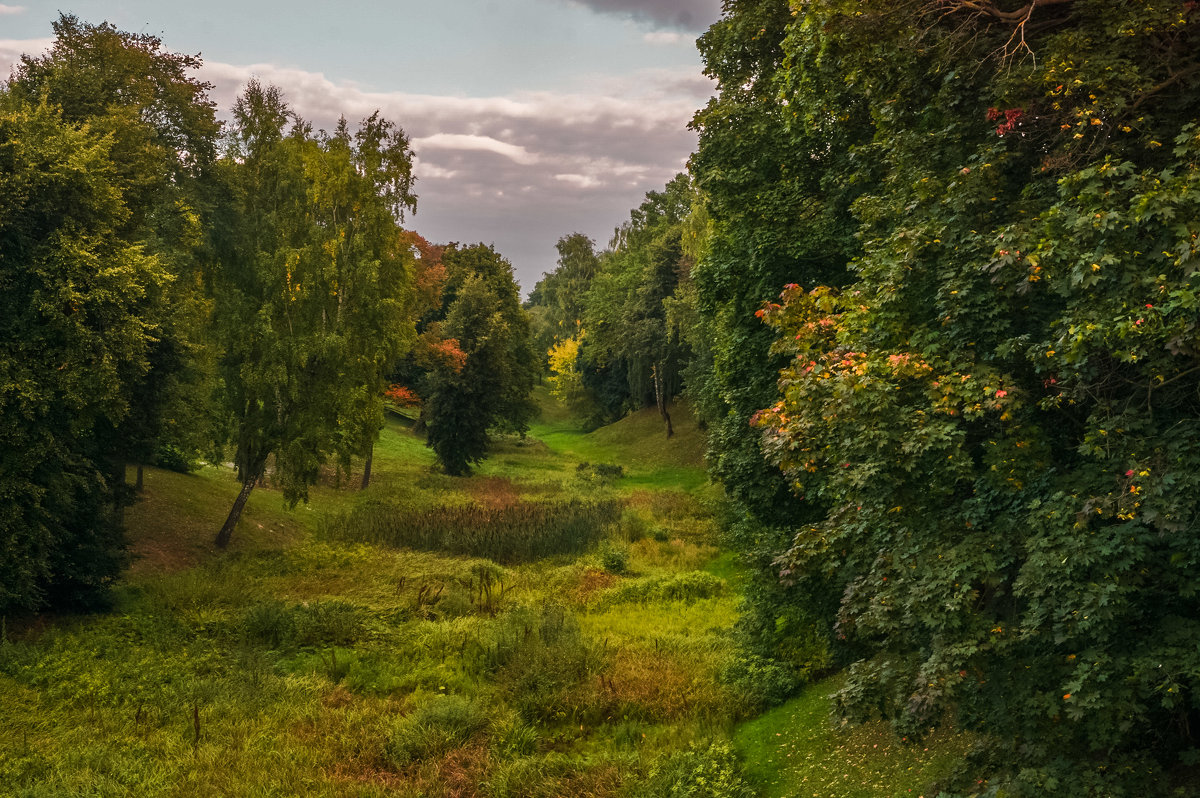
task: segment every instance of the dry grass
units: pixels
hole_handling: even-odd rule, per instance
[[[519,503],[521,496],[521,492],[509,477],[495,476],[483,476],[473,479],[470,483],[469,488],[472,496],[477,503],[490,509],[504,509]]]

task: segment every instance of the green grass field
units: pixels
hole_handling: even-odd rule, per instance
[[[927,752],[895,742],[881,726],[837,732],[829,725],[824,683],[758,718],[745,717],[746,701],[720,677],[731,656],[742,574],[736,557],[719,549],[714,508],[719,491],[707,483],[701,461],[703,435],[683,406],[675,409],[676,436],[666,439],[658,414],[644,412],[587,435],[551,411],[526,439],[503,439],[471,478],[450,478],[433,469],[433,457],[402,417],[392,417],[376,448],[373,485],[360,493],[357,474],[328,473],[306,503],[289,509],[270,485],[256,489],[227,552],[216,552],[211,542],[239,487],[230,469],[210,466],[190,476],[147,468],[144,495],[127,513],[133,559],[110,612],[82,617],[47,616],[6,624],[0,657],[0,795],[23,796],[536,796],[907,795],[954,766],[965,744],[952,734],[930,739]],[[529,550],[550,554],[516,556],[507,545],[513,535],[532,536]],[[622,476],[595,470],[594,465],[621,466]],[[420,539],[418,550],[395,542]]]

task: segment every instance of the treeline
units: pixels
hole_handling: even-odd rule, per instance
[[[557,244],[559,266],[536,284],[527,302],[533,322],[533,336],[548,374],[552,393],[594,428],[617,419],[632,410],[654,406],[661,412],[667,434],[672,434],[669,403],[684,392],[698,351],[704,348],[695,319],[696,295],[691,275],[700,240],[695,231],[697,195],[687,175],[678,175],[661,191],[651,191],[626,222],[617,227],[607,249],[596,253],[594,241],[579,232],[562,237]]]
[[[226,546],[252,488],[269,475],[291,503],[303,500],[325,466],[348,471],[354,458],[365,460],[364,488],[394,371],[419,347],[447,355],[426,358],[429,441],[448,471],[459,474],[484,454],[488,431],[502,420],[518,432],[526,427],[534,367],[511,265],[489,246],[435,247],[400,226],[416,206],[411,148],[401,127],[375,113],[355,126],[342,119],[332,132],[316,130],[292,110],[277,88],[250,82],[236,102],[229,125],[219,123],[208,85],[193,77],[200,59],[165,51],[158,39],[61,16],[54,25],[55,42],[46,55],[22,57],[0,94],[0,613],[49,605],[95,606],[123,565],[122,511],[140,487],[143,462],[187,470],[203,456],[214,463],[232,459],[243,487],[215,541]],[[127,464],[139,464],[136,485],[126,485]]]
[[[651,401],[648,381],[661,374],[669,397],[686,362],[686,389],[709,426],[708,466],[729,497],[728,537],[755,569],[739,631],[764,690],[781,699],[806,674],[836,667],[845,673],[834,711],[849,720],[884,715],[910,741],[949,721],[980,733],[969,766],[944,794],[1141,796],[1189,793],[1200,754],[1200,316],[1200,10],[1195,3],[1035,0],[1031,2],[726,0],[723,17],[698,42],[718,93],[692,121],[700,141],[686,178],[651,196],[598,257],[578,235],[560,241],[560,267],[533,293],[559,393],[609,415]],[[686,309],[690,333],[677,336],[671,311]]]

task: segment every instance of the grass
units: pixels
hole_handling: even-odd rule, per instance
[[[818,796],[822,798],[911,798],[922,795],[929,784],[952,774],[973,742],[969,735],[943,729],[918,742],[900,741],[881,720],[843,729],[835,727],[830,716],[829,695],[838,688],[837,676],[807,687],[801,695],[739,727],[733,739],[746,764],[748,775],[765,798],[790,798],[794,796]]]
[[[835,771],[864,784],[915,784],[960,755],[958,739],[938,740],[916,772],[887,769],[912,751],[889,747],[883,727],[838,736],[827,728],[819,690],[753,720],[720,676],[733,654],[742,568],[716,545],[714,494],[701,465],[702,435],[682,406],[674,411],[677,435],[666,442],[658,416],[644,412],[587,435],[552,407],[529,438],[503,438],[473,477],[453,479],[430,469],[434,459],[405,417],[391,416],[375,450],[374,480],[368,491],[357,491],[359,474],[328,472],[305,504],[289,509],[270,485],[255,489],[227,553],[210,543],[239,488],[231,469],[209,466],[190,476],[147,468],[144,495],[126,514],[135,561],[116,590],[117,607],[103,616],[46,618],[0,640],[0,793],[25,798],[66,795],[246,796],[279,795],[648,796],[713,783],[732,785],[723,795],[748,795],[730,739],[766,795],[892,795],[898,792],[843,792]],[[510,557],[499,543],[528,516],[530,534],[553,533],[557,521],[579,522],[564,543]],[[361,533],[352,520],[370,517],[374,530],[416,529],[409,537]],[[576,467],[582,462],[622,466],[622,476]],[[792,766],[797,746],[805,751],[806,770]]]

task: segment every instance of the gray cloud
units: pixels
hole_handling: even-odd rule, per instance
[[[689,70],[647,70],[627,77],[599,79],[578,92],[527,92],[495,97],[466,97],[368,91],[354,85],[337,84],[320,74],[266,65],[240,66],[212,63],[204,66],[204,77],[215,85],[214,99],[227,110],[249,76],[280,85],[293,108],[316,126],[330,129],[340,113],[355,122],[377,109],[404,128],[416,154],[418,211],[408,224],[432,241],[490,242],[511,261],[526,293],[543,273],[554,268],[557,238],[579,230],[603,244],[649,190],[659,189],[684,166],[697,141],[685,125],[713,90],[707,79]]]
[[[406,223],[432,241],[490,242],[512,262],[525,293],[556,261],[555,241],[564,234],[581,231],[603,244],[649,190],[659,189],[682,169],[697,140],[685,127],[696,109],[702,106],[712,89],[706,78],[689,70],[648,70],[621,78],[601,78],[574,92],[527,92],[495,97],[469,97],[369,91],[353,84],[336,83],[322,74],[264,64],[245,66],[208,62],[200,75],[214,85],[212,97],[226,114],[249,77],[279,85],[295,111],[319,128],[332,129],[340,114],[355,122],[378,110],[405,129],[416,155],[418,212]],[[38,52],[50,43],[46,40],[0,41],[0,70],[20,52]]]
[[[655,26],[697,32],[703,31],[719,18],[721,10],[720,0],[571,0],[597,12],[625,16]]]

